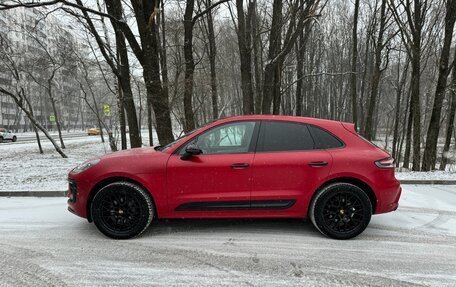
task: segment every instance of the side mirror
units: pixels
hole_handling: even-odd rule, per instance
[[[182,160],[187,160],[191,157],[195,155],[198,155],[203,153],[202,150],[195,145],[190,144],[185,148],[185,152],[181,157]]]

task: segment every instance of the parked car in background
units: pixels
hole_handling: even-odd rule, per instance
[[[368,225],[372,215],[396,211],[402,188],[395,177],[393,160],[389,154],[358,135],[353,124],[343,122],[311,118],[283,116],[240,116],[217,121],[190,133],[163,147],[149,148],[138,148],[113,153],[87,161],[72,170],[69,174],[68,206],[70,211],[93,222],[101,232],[112,238],[124,239],[140,235],[155,218],[294,218],[309,219],[320,232],[329,237],[337,239],[350,239],[362,233]]]
[[[100,135],[101,132],[99,128],[92,128],[88,130],[87,133],[89,136],[94,135]]]
[[[17,137],[11,130],[7,130],[4,128],[0,128],[0,143],[1,143],[5,141],[9,140],[13,142],[15,142],[17,141]]]

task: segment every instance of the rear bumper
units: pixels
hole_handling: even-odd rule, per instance
[[[375,215],[376,214],[378,214],[390,212],[397,210],[398,206],[399,206],[398,202],[399,202],[402,190],[401,186],[400,186],[399,182],[395,181],[398,183],[393,186],[386,189],[382,189],[379,203],[376,209]]]

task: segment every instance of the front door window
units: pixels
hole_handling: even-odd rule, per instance
[[[255,122],[238,122],[224,125],[212,129],[204,133],[191,142],[190,144],[195,145],[203,151],[203,155],[208,154],[218,154],[241,153],[247,153],[251,148],[253,131],[254,133]]]

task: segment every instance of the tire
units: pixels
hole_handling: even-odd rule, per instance
[[[12,141],[12,142],[16,142],[17,141],[17,137],[15,136],[13,136]]]
[[[323,234],[331,238],[338,239],[348,239],[353,238],[362,233],[366,228],[370,221],[372,213],[372,205],[368,196],[362,189],[354,185],[346,183],[334,183],[323,188],[316,193],[311,203],[309,211],[310,218],[314,226]]]
[[[3,137],[0,137],[0,143],[3,143]]]
[[[104,187],[96,193],[91,205],[91,213],[93,221],[99,230],[105,235],[114,239],[128,239],[138,236],[146,230],[152,221],[154,216],[154,206],[150,195],[137,185],[127,182],[115,182]]]

